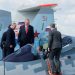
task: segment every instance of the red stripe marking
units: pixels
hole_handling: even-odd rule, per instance
[[[55,6],[57,6],[57,4],[42,4],[38,6],[44,7]]]

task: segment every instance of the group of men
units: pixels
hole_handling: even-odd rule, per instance
[[[55,24],[51,24],[50,27],[49,37],[47,38],[49,38],[48,45],[48,50],[50,51],[49,55],[49,59],[51,64],[52,70],[52,74],[59,73],[60,73],[60,61],[59,60],[62,48],[62,42],[61,33],[58,31],[57,30],[55,26]],[[14,49],[16,45],[15,40],[15,36],[14,29],[16,28],[16,24],[14,22],[13,24],[9,26],[8,30],[5,32],[4,33],[2,37],[1,43],[1,47],[3,50],[3,57],[5,57],[10,54],[14,52]],[[20,47],[21,47],[27,44],[32,44],[33,46],[34,42],[34,30],[33,26],[30,25],[30,20],[28,19],[26,19],[24,25],[21,26],[19,31],[18,38],[18,42]],[[55,60],[58,64],[58,69],[56,69],[56,68],[55,64],[56,66]]]
[[[14,52],[14,49],[16,45],[15,36],[15,32],[14,31],[16,27],[16,23],[11,24],[13,25],[9,25],[8,30],[4,32],[1,40],[1,47],[3,51],[3,58],[10,54]],[[25,25],[21,26],[19,31],[18,38],[18,42],[20,47],[24,46],[25,45],[30,43],[31,44],[35,43],[34,42],[34,30],[32,26],[30,24],[30,20],[28,19],[25,20]]]

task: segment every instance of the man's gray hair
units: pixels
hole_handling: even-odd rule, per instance
[[[52,28],[56,28],[54,23],[49,25],[51,26],[50,27]]]

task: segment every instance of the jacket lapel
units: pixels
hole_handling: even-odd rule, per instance
[[[26,30],[24,25],[23,32],[25,34],[26,34]]]

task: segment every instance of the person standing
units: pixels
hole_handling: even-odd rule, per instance
[[[6,48],[6,42],[7,30],[3,33],[1,40],[1,44],[2,54],[3,54],[2,58],[5,58],[7,56],[7,52],[8,52]],[[8,27],[9,29],[11,25],[9,25]]]
[[[57,30],[55,26],[55,24],[51,24],[50,27],[51,31],[49,32],[49,36],[48,47],[49,51],[50,49],[49,58],[51,66],[52,72],[53,75],[58,74],[61,72],[60,65],[60,60],[59,60],[62,48],[62,42],[61,33],[58,31]]]
[[[21,47],[27,44],[33,44],[34,42],[34,29],[30,24],[30,20],[28,19],[25,20],[25,25],[21,26],[20,29],[18,37],[18,41],[20,46]]]
[[[14,52],[14,49],[16,45],[15,38],[15,34],[14,30],[16,27],[16,23],[14,23],[8,28],[7,32],[6,41],[7,54],[8,55]]]

